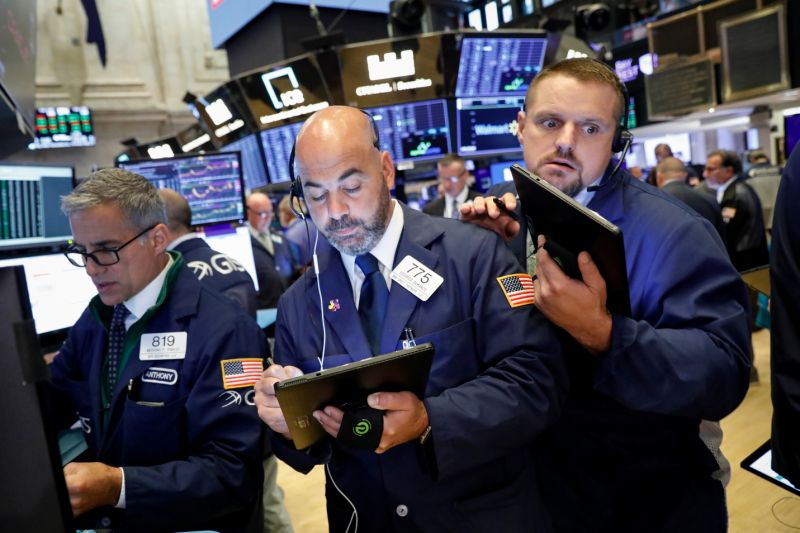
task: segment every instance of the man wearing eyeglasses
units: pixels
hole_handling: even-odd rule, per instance
[[[177,253],[165,251],[168,243],[164,204],[156,189],[142,177],[119,168],[95,172],[62,201],[62,210],[68,215],[74,239],[65,254],[73,264],[83,267],[99,291],[72,329],[52,366],[52,383],[66,424],[79,419],[89,450],[63,469],[72,509],[81,527],[111,528],[115,531],[171,531],[180,530],[259,531],[259,492],[261,484],[261,428],[252,401],[252,385],[261,374],[262,360],[268,349],[258,326],[236,305],[217,292],[202,287]]]
[[[467,186],[470,175],[465,165],[465,160],[456,154],[449,153],[437,162],[437,173],[439,183],[444,193],[438,198],[433,200],[424,206],[423,210],[426,214],[448,218],[459,218],[460,206],[478,195]]]
[[[258,309],[277,307],[277,301],[281,295],[296,277],[296,267],[289,242],[286,238],[270,229],[274,214],[272,201],[266,194],[259,192],[254,192],[247,197],[246,204],[247,216],[259,288],[257,299]]]

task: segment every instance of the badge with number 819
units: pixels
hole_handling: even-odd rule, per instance
[[[411,256],[410,255],[405,257],[391,273],[391,279],[409,291],[422,301],[427,301],[432,294],[437,290],[444,280],[441,276]]]

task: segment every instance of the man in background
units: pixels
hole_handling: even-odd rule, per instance
[[[289,244],[283,236],[272,230],[271,226],[274,216],[272,200],[266,194],[259,192],[254,192],[247,197],[246,203],[247,217],[257,274],[259,287],[257,298],[258,309],[275,308],[279,297],[296,277],[296,269]]]
[[[430,215],[448,218],[460,218],[460,206],[477,196],[475,192],[469,189],[468,184],[471,176],[466,167],[465,160],[456,154],[449,153],[437,162],[437,173],[438,181],[442,188],[444,194],[426,204],[423,208],[423,212]]]
[[[675,157],[667,157],[662,159],[656,168],[657,174],[657,187],[679,199],[711,223],[723,239],[725,230],[718,204],[708,195],[695,190],[686,183],[687,172],[684,163]]]
[[[740,175],[742,170],[741,160],[735,152],[724,150],[716,150],[708,154],[704,174],[708,186],[712,191],[721,210],[721,215],[725,225],[726,245],[731,261],[739,272],[764,265],[769,262],[769,255],[762,209],[760,200],[755,192]]]
[[[191,230],[192,213],[188,203],[182,195],[172,189],[160,189],[159,194],[164,202],[166,214],[169,244],[167,248],[181,253],[185,264],[205,286],[217,291],[231,299],[252,317],[256,318],[256,293],[253,281],[242,265],[233,258],[213,250],[199,234]]]

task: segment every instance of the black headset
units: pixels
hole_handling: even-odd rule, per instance
[[[622,114],[616,127],[611,147],[613,153],[627,152],[633,141],[633,135],[628,128],[628,112],[630,104],[630,99],[629,94],[625,85],[619,78],[616,73],[609,65],[598,59],[594,60],[610,71],[619,82],[619,87],[622,93],[623,107]]]
[[[292,147],[289,158],[289,173],[291,181],[290,190],[290,208],[295,215],[302,220],[305,220],[305,214],[295,206],[295,201],[304,200],[302,184],[295,174],[294,166],[296,147],[296,138]],[[379,130],[373,116],[366,111],[359,109],[368,119],[372,128],[374,136],[373,146],[380,151],[381,151]]]

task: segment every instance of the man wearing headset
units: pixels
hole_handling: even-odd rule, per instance
[[[318,257],[317,273],[311,269],[282,296],[278,308],[275,351],[277,364],[269,367],[255,388],[259,415],[269,426],[275,454],[296,469],[306,473],[316,464],[327,463],[327,511],[332,531],[384,531],[531,531],[551,531],[539,500],[528,444],[556,417],[565,389],[565,369],[554,329],[532,305],[531,281],[495,234],[454,220],[427,216],[390,199],[390,190],[394,184],[394,165],[388,151],[381,151],[369,117],[355,108],[329,107],[308,118],[297,138],[295,167],[312,220],[335,249]],[[331,405],[313,414],[331,437],[305,450],[295,450],[273,390],[279,380],[397,350],[410,335],[419,343],[432,342],[436,351],[424,399],[409,392],[376,392],[366,399],[383,426],[371,448],[355,449],[341,410]],[[431,278],[442,278],[442,284],[425,296],[389,273],[400,269],[411,260]],[[367,288],[382,285],[386,300],[381,310]],[[385,313],[385,319],[375,328],[371,320]],[[373,310],[366,317],[359,313],[369,307]]]
[[[542,246],[545,239],[540,235],[534,286],[537,307],[564,331],[571,390],[561,418],[535,445],[544,502],[558,531],[620,532],[625,531],[725,531],[727,522],[724,491],[717,462],[718,442],[705,442],[700,420],[717,421],[735,409],[747,392],[750,364],[746,293],[716,231],[707,221],[668,195],[612,168],[610,156],[626,147],[619,125],[626,102],[624,87],[610,68],[592,59],[569,59],[545,68],[532,83],[519,119],[519,136],[527,168],[621,228],[624,238],[632,317],[611,313],[606,306],[606,284],[587,251],[577,258],[583,281],[567,277]],[[491,203],[481,198],[462,209],[462,217],[494,229],[504,237],[514,236],[520,226]],[[516,196],[507,193],[503,198],[508,208],[516,208]]]

